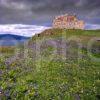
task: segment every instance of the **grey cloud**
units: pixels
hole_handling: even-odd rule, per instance
[[[97,21],[100,17],[100,0],[0,0],[0,23],[18,23],[39,24],[50,23],[55,15],[63,14],[68,13],[75,13],[77,14],[79,18],[81,18],[89,23],[96,23],[100,24],[98,20],[98,23]]]

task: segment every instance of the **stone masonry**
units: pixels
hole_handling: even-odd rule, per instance
[[[84,29],[85,25],[84,21],[80,20],[78,20],[76,16],[72,15],[65,14],[65,15],[58,16],[54,18],[53,23],[53,28],[59,28],[64,29],[62,28],[69,29]]]

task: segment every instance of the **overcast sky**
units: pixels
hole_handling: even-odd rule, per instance
[[[79,17],[78,18],[86,21],[86,23],[91,24],[99,24],[100,26],[100,0],[0,0],[0,24],[28,24],[43,25],[47,25],[45,26],[51,25],[53,17],[57,15],[65,14],[66,13],[75,14]]]

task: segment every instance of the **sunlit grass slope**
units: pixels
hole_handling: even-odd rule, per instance
[[[92,59],[91,56],[97,58],[98,60],[100,56],[100,49],[99,51],[100,44],[98,39],[100,38],[100,30],[91,31],[87,30],[70,30],[52,29],[48,29],[50,30],[46,30],[40,34],[35,35],[28,43],[27,47],[19,47],[20,50],[19,59],[7,63],[7,61],[5,64],[5,56],[0,58],[0,97],[5,100],[10,99],[16,98],[16,100],[99,100],[100,98],[100,62]],[[88,53],[87,47],[89,42],[93,39],[97,38],[96,39],[98,40],[93,42],[92,49],[90,56]],[[27,50],[28,52],[28,56],[24,56],[24,55],[23,51],[27,52],[25,51]],[[78,43],[81,44],[81,48],[78,48]],[[81,54],[81,56],[79,55],[77,54]],[[70,40],[69,42],[67,41]]]

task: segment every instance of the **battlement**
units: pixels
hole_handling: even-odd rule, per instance
[[[84,21],[80,20],[78,20],[76,16],[72,15],[65,14],[65,15],[58,16],[54,18],[53,23],[53,28],[60,28],[73,29],[84,29],[85,25]]]

